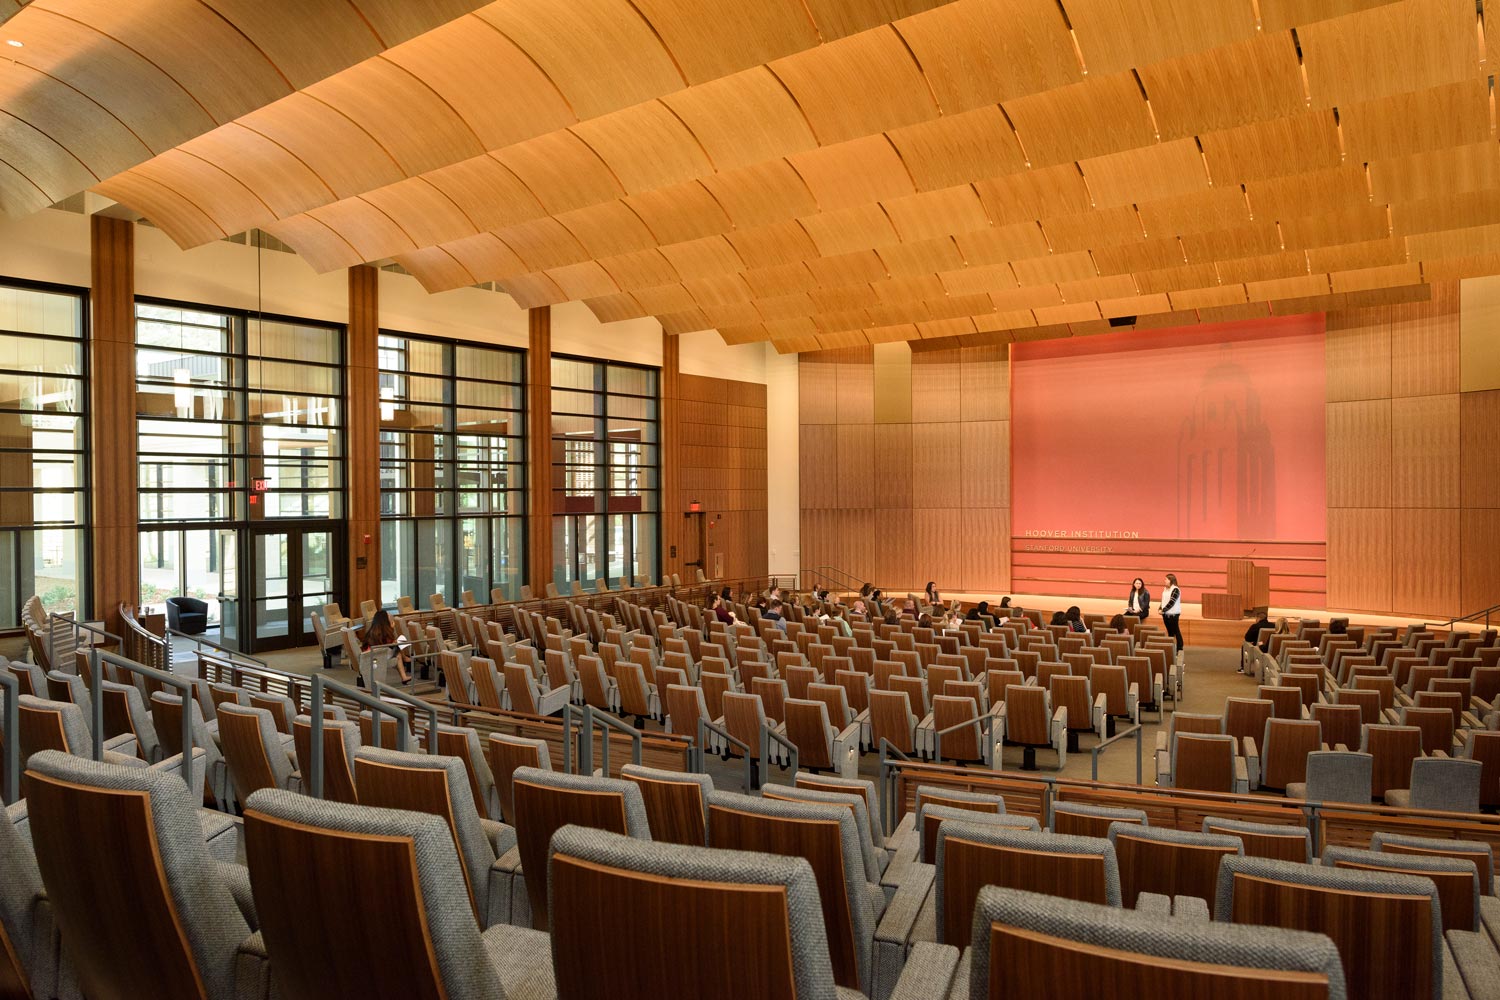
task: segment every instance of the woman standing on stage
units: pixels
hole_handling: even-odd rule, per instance
[[[1141,621],[1145,621],[1149,616],[1151,596],[1145,586],[1142,578],[1137,577],[1133,582],[1124,614],[1137,616]]]
[[[1167,573],[1160,606],[1160,611],[1167,634],[1175,640],[1179,661],[1181,658],[1184,644],[1179,621],[1181,610],[1181,597],[1175,574]]]

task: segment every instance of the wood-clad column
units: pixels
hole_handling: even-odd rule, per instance
[[[378,354],[379,309],[378,269],[366,264],[348,269],[349,316],[346,367],[347,414],[345,423],[346,485],[346,520],[348,532],[348,597],[345,613],[356,616],[362,600],[381,600],[381,585],[379,497],[379,399]]]
[[[661,544],[660,575],[664,577],[681,572],[684,503],[680,491],[680,373],[679,369],[680,343],[678,337],[663,331],[660,395],[659,444],[660,480],[659,501],[661,512]]]
[[[92,544],[92,617],[106,621],[106,627],[118,634],[120,627],[119,604],[135,604],[139,597],[139,556],[134,341],[134,225],[128,221],[95,215],[91,217],[91,321],[90,352]]]
[[[553,479],[551,413],[551,307],[544,306],[528,310],[529,339],[527,361],[527,440],[528,474],[527,478],[528,578],[535,596],[542,597],[547,583],[553,581],[553,491]]]

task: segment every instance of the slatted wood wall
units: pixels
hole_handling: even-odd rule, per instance
[[[1500,577],[1494,568],[1500,545],[1500,467],[1494,457],[1500,442],[1500,390],[1461,392],[1460,291],[1458,282],[1434,283],[1429,302],[1330,312],[1327,317],[1328,604],[1330,608],[1446,618],[1500,602]]]
[[[887,405],[886,393],[902,393],[903,386],[876,377],[875,352],[883,346],[804,354],[800,359],[801,565],[805,574],[829,567],[892,592],[918,591],[931,579],[941,590],[999,594],[1010,588],[1010,450],[1008,346],[917,351],[910,355],[909,407]]]
[[[682,564],[692,543],[688,536],[696,529],[683,517],[692,502],[699,502],[709,523],[706,573],[714,573],[714,555],[722,555],[724,579],[764,576],[768,571],[767,520],[767,463],[775,451],[768,452],[766,386],[759,384],[680,373],[677,377],[675,497],[664,488],[664,538],[678,546],[678,557],[664,559],[665,572],[685,573]]]

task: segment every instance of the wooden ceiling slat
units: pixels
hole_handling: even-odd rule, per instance
[[[1475,78],[1433,88],[1351,105],[1340,109],[1340,120],[1345,146],[1349,156],[1357,162],[1385,160],[1410,154],[1481,142],[1490,139],[1489,87],[1485,79]]]
[[[629,196],[623,200],[642,220],[662,244],[683,242],[728,232],[734,226],[715,199],[701,183],[694,181]]]
[[[1043,232],[1035,222],[1020,222],[1009,225],[1000,225],[981,231],[955,235],[953,239],[966,265],[1005,264],[1012,260],[1040,256],[1049,252]],[[987,201],[987,208],[993,213],[993,204]]]
[[[698,305],[706,311],[711,308],[732,306],[739,307],[749,306],[753,310],[751,291],[740,274],[729,274],[710,277],[685,279],[683,283]]]
[[[546,217],[509,227],[499,234],[504,241],[526,264],[529,271],[538,271],[575,262],[583,257],[584,252],[582,247],[569,231],[553,218]]]
[[[137,168],[142,175],[177,193],[197,206],[225,232],[232,232],[237,220],[250,220],[255,227],[262,227],[275,221],[275,217],[264,201],[237,179],[227,174],[215,165],[178,149],[162,154]],[[0,127],[0,148],[6,148],[6,130]],[[20,163],[12,162],[12,166],[21,167]]]
[[[918,276],[941,271],[955,270],[964,266],[964,260],[953,237],[947,237],[908,244],[897,244],[880,248],[876,251],[891,276]]]
[[[727,238],[748,267],[757,268],[796,263],[818,256],[816,247],[805,230],[794,221],[763,227],[753,231],[738,231],[727,234]]]
[[[1174,291],[1168,293],[1170,303],[1175,310],[1200,310],[1244,304],[1247,300],[1244,284],[1231,283],[1224,285],[1197,289]]]
[[[129,204],[151,205],[151,213],[147,217],[171,236],[179,246],[192,247],[229,235],[198,206],[148,175],[128,170],[101,186],[108,196]]]
[[[892,225],[892,220],[879,204],[874,204],[808,216],[800,221],[820,253],[825,256],[849,253],[858,250],[877,249],[900,241],[902,237]]]
[[[950,319],[942,319],[925,321],[916,324],[918,331],[923,339],[934,339],[975,333],[975,326],[973,320],[968,317],[957,317]]]
[[[1048,166],[1155,143],[1156,133],[1147,104],[1133,75],[1127,72],[1089,77],[1079,83],[1008,100],[1003,106],[1023,144],[1032,167]],[[1001,172],[991,170],[977,176],[992,175]]]
[[[895,149],[883,135],[875,135],[788,156],[788,161],[804,181],[821,211],[831,211],[913,194],[915,190],[911,176]]]
[[[1252,301],[1281,299],[1328,294],[1330,290],[1329,275],[1322,273],[1305,274],[1246,283],[1247,296]]]
[[[633,194],[695,179],[712,171],[713,166],[696,137],[666,105],[659,101],[652,101],[575,125],[572,129],[608,166],[626,192]]]
[[[1481,191],[1422,200],[1392,206],[1392,220],[1394,233],[1402,235],[1459,228],[1479,224],[1500,223],[1500,191]]]
[[[732,277],[732,272],[743,271],[744,265],[733,248],[723,236],[717,235],[686,242],[664,245],[659,248],[683,279]]]
[[[524,4],[492,3],[476,12],[527,53],[562,93],[579,120],[591,118],[661,96],[683,87],[685,82],[652,27],[627,0],[529,0]]]
[[[447,244],[443,248],[451,255],[478,281],[490,281],[525,272],[526,264],[497,235],[485,233]],[[404,258],[398,257],[398,263]]]
[[[1393,264],[1381,267],[1333,272],[1329,275],[1333,292],[1338,294],[1382,288],[1419,284],[1422,278],[1421,266],[1418,262]]]
[[[1325,246],[1381,239],[1390,234],[1384,205],[1365,205],[1345,211],[1284,219],[1281,223],[1283,241],[1288,249],[1307,248],[1313,246]]]
[[[1217,274],[1212,264],[1197,264],[1135,272],[1133,276],[1136,285],[1142,294],[1166,293],[1210,286],[1217,283]]]
[[[844,254],[815,258],[806,262],[807,268],[822,288],[830,289],[854,285],[867,286],[869,282],[887,280],[883,263],[872,249]],[[869,294],[866,286],[865,293],[867,299]]]
[[[474,222],[461,207],[423,177],[416,177],[406,182],[370,192],[360,199],[388,217],[419,247],[432,246],[470,235],[476,230]]]
[[[888,296],[881,290],[894,284],[891,294],[893,301],[897,301],[909,290],[917,294],[913,297],[934,298],[941,294],[967,295],[972,294],[986,294],[1003,289],[1013,289],[1018,286],[1016,278],[1008,263],[975,267],[945,272],[943,274],[904,279],[900,283],[887,282],[875,287],[884,299]]]
[[[730,0],[635,0],[635,6],[653,27],[690,84],[706,82],[743,68],[747,64],[761,64],[814,46],[820,41],[816,30],[799,0],[759,0],[753,4]]]
[[[577,118],[556,86],[524,51],[477,16],[468,16],[439,27],[423,35],[419,44],[403,45],[389,51],[386,58],[429,84],[470,126],[486,149],[493,150],[572,125]]]
[[[568,130],[560,130],[496,151],[494,157],[517,177],[539,201],[547,212],[554,214],[590,206],[619,197],[625,193],[618,179],[605,162],[579,136]]]
[[[755,304],[758,310],[769,323],[799,319],[810,318],[817,310],[808,292],[755,300]]]
[[[363,261],[413,251],[418,246],[404,229],[386,214],[360,199],[350,199],[321,206],[306,214],[338,234],[353,247]]]
[[[50,142],[62,146],[93,176],[84,180],[84,187],[96,179],[106,178],[150,157],[153,152],[120,121],[92,100],[54,78],[19,62],[0,60],[0,109],[41,133]],[[16,150],[16,143],[9,142],[6,150]],[[43,182],[43,187],[52,187],[52,182]],[[63,197],[79,189],[71,188]],[[65,170],[75,169],[64,163]]]
[[[1227,283],[1261,281],[1304,276],[1309,272],[1305,253],[1288,251],[1221,261],[1216,264],[1221,280]]]
[[[1315,270],[1329,273],[1379,267],[1406,263],[1406,242],[1400,238],[1392,237],[1364,242],[1314,248],[1307,250],[1309,264]]]
[[[358,253],[344,238],[310,215],[303,214],[282,220],[266,227],[267,232],[291,246],[317,271],[324,272],[350,266],[359,262]]]
[[[1250,211],[1243,193],[1237,186],[1217,186],[1208,190],[1155,201],[1143,202],[1138,205],[1141,224],[1148,239],[1233,228],[1251,222]],[[1056,220],[1048,220],[1049,234]]]
[[[1087,182],[1095,206],[1100,208],[1149,201],[1207,191],[1211,184],[1200,153],[1193,139],[1180,139],[1153,146],[1129,150],[1081,161],[1079,165]]]
[[[556,220],[570,231],[589,255],[595,259],[652,248],[658,243],[657,238],[631,209],[621,201],[611,201],[557,215]]]
[[[753,304],[748,301],[726,303],[715,305],[700,303],[700,308],[713,327],[720,330],[728,326],[746,325],[760,322],[761,318]]]
[[[677,335],[710,329],[712,325],[702,310],[696,308],[680,312],[668,314],[661,314],[656,317],[661,324],[664,332],[671,335]]]
[[[401,256],[397,261],[417,279],[424,289],[431,293],[475,284],[477,279],[449,253],[443,247],[427,247]]]
[[[1319,106],[1337,106],[1460,81],[1478,72],[1480,57],[1474,7],[1449,0],[1402,0],[1352,15],[1307,25],[1298,30],[1311,97]]]
[[[1015,133],[998,106],[988,106],[959,114],[889,130],[887,136],[898,152],[918,191],[927,191],[968,184],[974,177],[1014,172],[1025,168],[1026,160]]]
[[[1062,324],[1083,322],[1101,319],[1098,303],[1093,302],[1086,302],[1036,308],[1033,312],[1039,325]]]
[[[620,294],[585,300],[585,304],[600,322],[607,323],[642,318],[648,315],[628,292]]]
[[[189,141],[180,148],[209,162],[221,165],[267,204],[276,217],[283,218],[318,206],[332,197],[332,192],[324,182],[306,163],[263,135],[234,122]]]
[[[288,17],[284,8],[257,0],[203,0],[207,5],[217,11],[263,53],[296,90],[345,69],[355,62],[376,56],[382,49],[381,41],[358,11],[344,0],[306,0],[298,5],[297,16]]]
[[[683,311],[695,308],[696,303],[691,294],[681,284],[671,284],[648,289],[632,290],[633,296],[647,312],[656,315]]]
[[[1112,299],[1135,296],[1139,293],[1130,274],[1097,277],[1058,283],[1058,291],[1066,302]]]
[[[595,298],[618,293],[620,289],[616,282],[596,261],[591,260],[580,263],[567,265],[550,270],[547,274],[570,300]]]
[[[902,242],[913,242],[958,232],[981,230],[990,223],[977,193],[969,186],[959,186],[888,200],[882,204]]]
[[[282,147],[309,167],[338,198],[354,197],[366,191],[402,180],[404,176],[398,164],[371,135],[339,111],[307,94],[298,93],[241,118],[241,123]]]
[[[1096,277],[1097,273],[1092,259],[1087,251],[1077,251],[1013,261],[1012,269],[1021,285],[1039,284],[1078,280]]]
[[[1342,161],[1337,122],[1331,110],[1317,110],[1281,118],[1203,134],[1200,138],[1210,172],[1220,186],[1237,184],[1277,176],[1337,167]]]
[[[27,178],[29,184],[22,187],[23,198],[6,201],[2,205],[8,214],[18,216],[39,210],[91,185],[95,179],[94,175],[65,148],[27,122],[0,111],[0,155],[12,169]]]
[[[1378,202],[1410,201],[1500,188],[1500,147],[1492,137],[1476,143],[1409,154],[1392,159],[1374,161],[1370,165],[1370,185],[1373,198]]]
[[[1045,284],[990,292],[988,296],[997,312],[1010,312],[1018,310],[1033,310],[1039,307],[1054,306],[1064,304],[1055,284]]]
[[[960,0],[896,22],[897,29],[915,56],[944,114],[953,114],[1077,82],[1083,78],[1063,14],[1055,0]]]
[[[823,46],[774,61],[769,66],[792,94],[820,143],[828,144],[873,134],[889,128],[937,118],[940,113],[917,65],[901,36],[893,28],[885,27],[827,43]]]
[[[818,211],[817,202],[802,179],[785,159],[773,159],[757,165],[720,173],[703,178],[702,182],[738,228],[749,228],[813,214]]]
[[[483,0],[425,0],[420,4],[414,4],[407,0],[351,0],[385,46],[396,46],[475,9],[484,6]]]
[[[1142,314],[1163,313],[1172,311],[1167,293],[1154,293],[1152,294],[1141,294],[1110,299],[1101,299],[1098,304],[1102,316],[1107,319],[1129,317],[1133,318]]]
[[[528,309],[557,304],[567,301],[567,296],[544,272],[508,277],[499,283],[521,308]]]
[[[1369,202],[1368,187],[1363,169],[1354,163],[1342,166],[1285,177],[1249,182],[1245,186],[1251,208],[1258,220],[1271,220],[1289,216],[1313,215],[1322,212]]]
[[[950,293],[958,295],[984,294],[989,286],[979,279],[966,287],[958,287],[941,280],[935,273],[880,281],[870,286],[877,300],[886,305],[898,305],[904,301],[915,300],[934,300]],[[959,272],[966,275],[970,272]]]
[[[994,178],[979,180],[974,185],[983,202],[989,217],[996,225],[1028,222],[1046,215],[1062,215],[1085,211],[1093,207],[1084,181],[1076,166],[1070,163]]]
[[[727,77],[663,96],[661,100],[693,131],[719,170],[725,171],[753,165],[791,153],[816,148],[817,141],[791,95],[765,66],[758,66]]]
[[[817,288],[817,281],[801,259],[794,262],[747,269],[743,275],[744,281],[756,298],[771,297],[807,291]]]
[[[651,249],[611,257],[600,260],[601,265],[622,288],[649,288],[678,282],[680,277],[665,256],[655,249]]]
[[[1267,119],[1296,114],[1305,110],[1306,104],[1296,47],[1290,32],[1260,33],[1221,48],[1141,67],[1141,80],[1163,139],[1186,137],[1205,131],[1231,128]],[[1233,3],[1239,11],[1249,11],[1247,4]]]
[[[1257,28],[1251,6],[1234,0],[1197,0],[1189,5],[1156,0],[1068,0],[1068,15],[1090,73],[1112,73],[1186,54],[1226,45],[1255,36]]]
[[[1113,244],[1123,244],[1144,239],[1140,220],[1134,206],[1120,206],[1112,208],[1068,216],[1057,216],[1046,219],[1042,226],[1053,251],[1062,252]]]
[[[485,156],[473,158],[427,174],[408,183],[425,182],[440,191],[463,211],[479,231],[500,229],[545,214],[544,210],[529,189],[507,168],[494,158]]]
[[[1092,252],[1096,266],[1102,274],[1124,274],[1147,270],[1155,270],[1184,266],[1182,245],[1174,238],[1157,238],[1139,242],[1094,248]]]

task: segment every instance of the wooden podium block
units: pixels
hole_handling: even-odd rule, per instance
[[[1240,609],[1241,613],[1251,609],[1269,606],[1269,567],[1256,565],[1252,561],[1244,559],[1232,559],[1227,561],[1226,574],[1227,592],[1240,595],[1243,602]]]
[[[1244,611],[1244,598],[1239,593],[1219,593],[1203,592],[1201,596],[1202,617],[1206,619],[1233,620],[1242,618]]]

